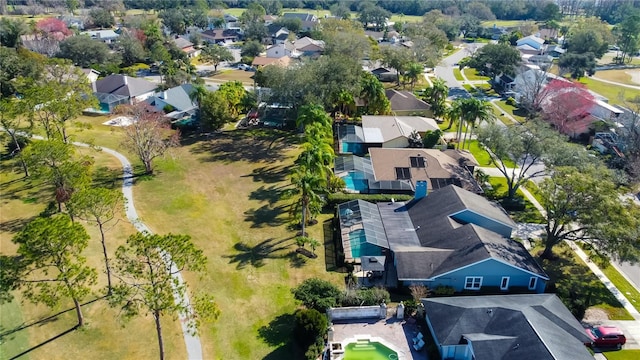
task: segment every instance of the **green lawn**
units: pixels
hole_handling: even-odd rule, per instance
[[[519,122],[522,123],[526,121],[526,118],[524,117],[522,112],[515,106],[507,104],[505,100],[497,100],[499,101],[494,101],[494,105],[495,104],[505,113],[509,114]]]
[[[491,162],[489,154],[484,148],[482,148],[477,140],[466,141],[469,146],[465,145],[465,149],[468,149],[476,159],[476,160],[480,165],[480,167],[496,167]],[[503,163],[508,167],[511,168],[515,167],[515,163],[509,159],[502,159]]]
[[[545,220],[532,203],[525,197],[523,193],[519,188],[516,193],[518,195],[525,201],[525,209],[521,211],[509,211],[509,213],[514,220],[514,221],[524,223],[534,223],[541,224],[545,223]],[[507,187],[507,182],[505,177],[490,177],[489,182],[493,189],[491,192],[493,197],[497,198],[501,198],[505,197],[508,190]]]
[[[490,78],[486,76],[479,75],[477,69],[473,68],[466,67],[463,71],[467,79],[471,81],[486,81],[490,80]]]
[[[424,19],[423,18],[422,16],[413,15],[409,15],[393,14],[390,19],[391,22],[408,22],[406,23],[415,22],[420,22]]]
[[[519,20],[492,20],[490,21],[484,21],[482,22],[482,26],[487,27],[493,27],[494,23],[496,26],[503,27],[516,27],[520,25],[523,21]]]
[[[514,125],[514,123],[511,119],[506,116],[502,115],[505,113],[500,109],[499,109],[495,106],[492,105],[492,110],[494,114],[495,118],[502,122],[504,124],[508,126]]]
[[[455,67],[454,69],[453,67],[453,72],[456,79],[456,80],[460,81],[464,81],[464,80],[462,76],[461,72],[459,68]]]
[[[579,81],[586,85],[588,89],[608,98],[609,102],[614,105],[624,105],[624,101],[628,101],[640,96],[640,90],[631,89],[602,82],[588,77],[584,77]]]
[[[605,357],[609,360],[636,360],[640,358],[640,350],[631,350],[623,349],[625,350],[606,352],[603,353]]]
[[[633,318],[624,308],[610,291],[606,287],[591,271],[586,265],[566,244],[562,243],[554,247],[553,251],[557,258],[552,260],[540,259],[538,255],[543,250],[541,242],[536,242],[532,253],[536,259],[542,266],[551,279],[547,286],[547,292],[555,292],[571,310],[573,301],[577,299],[588,301],[588,307],[592,306],[604,310],[608,315],[611,320],[633,320]]]
[[[640,294],[633,285],[628,282],[613,266],[609,265],[605,267],[601,267],[601,269],[607,277],[616,287],[639,312],[640,310]]]

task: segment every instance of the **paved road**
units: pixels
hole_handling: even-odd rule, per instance
[[[469,55],[465,49],[463,49],[442,60],[441,63],[436,66],[434,71],[436,76],[444,80],[449,88],[449,98],[468,97],[469,95],[460,82],[455,77],[453,73],[453,67],[463,58]]]

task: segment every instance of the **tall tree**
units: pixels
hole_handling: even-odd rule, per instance
[[[432,86],[424,90],[424,96],[425,100],[431,107],[431,109],[436,119],[438,119],[445,115],[447,108],[446,101],[449,91],[448,87],[445,81],[440,78],[436,78],[432,80]]]
[[[62,212],[62,204],[67,202],[73,194],[89,185],[91,179],[89,170],[93,160],[88,157],[83,157],[77,160],[74,156],[74,148],[70,145],[54,139],[49,141],[39,141],[35,142],[25,149],[23,155],[33,177],[53,187],[55,193],[54,198],[58,205],[58,210]]]
[[[215,92],[208,92],[202,99],[199,106],[199,111],[198,111],[200,123],[204,129],[208,129],[217,130],[224,126],[225,124],[234,120],[234,116],[229,108],[228,103],[222,94],[217,91]]]
[[[214,71],[216,71],[219,64],[225,61],[232,61],[234,58],[232,53],[227,49],[219,45],[214,44],[210,44],[202,50],[200,57],[202,62],[208,63],[212,63],[214,66]]]
[[[521,56],[519,51],[507,44],[487,44],[487,45],[478,50],[477,52],[470,62],[469,65],[475,68],[491,77],[494,77],[503,73],[509,75],[514,75],[517,65],[519,65],[521,61]]]
[[[376,31],[380,31],[386,26],[386,22],[391,16],[390,12],[372,3],[364,2],[359,12],[359,20],[365,27],[372,26]]]
[[[23,288],[25,297],[35,303],[42,303],[49,307],[54,308],[65,298],[70,298],[74,304],[79,327],[84,326],[84,318],[81,307],[81,301],[89,295],[91,290],[90,286],[96,284],[96,270],[86,265],[86,259],[82,254],[88,245],[89,236],[80,224],[71,222],[70,218],[66,215],[57,215],[50,218],[37,218],[29,223],[25,227],[12,241],[17,244],[19,257],[14,264],[18,264],[20,276],[14,280],[13,288]]]
[[[256,2],[250,2],[246,9],[239,18],[246,38],[250,40],[255,40],[262,41],[262,39],[266,34],[266,29],[264,25],[264,15],[266,15],[265,7]]]
[[[360,85],[361,91],[359,96],[365,103],[363,111],[364,114],[381,115],[389,114],[391,112],[389,99],[386,96],[384,87],[380,81],[372,74],[368,72],[363,72],[361,76]]]
[[[585,76],[585,73],[590,76],[595,74],[596,63],[594,53],[588,53],[579,54],[575,53],[565,53],[560,57],[558,61],[559,75],[563,76],[568,73],[569,73],[572,79],[579,79]]]
[[[46,61],[46,57],[23,48],[14,49],[0,46],[0,96],[9,98],[15,95],[19,81],[15,81],[20,78],[28,79],[39,80],[41,76],[44,62]]]
[[[547,100],[543,104],[543,118],[554,126],[560,132],[574,137],[573,128],[575,124],[586,121],[589,113],[594,104],[594,96],[580,83],[554,79],[547,86],[549,94]]]
[[[586,151],[566,143],[566,139],[547,125],[536,120],[531,120],[526,126],[518,125],[506,127],[495,124],[490,124],[478,130],[478,139],[488,150],[491,161],[505,178],[507,186],[507,199],[513,199],[519,187],[531,179],[546,175],[548,169],[557,166],[570,165],[578,161],[582,162],[586,165],[588,161]],[[513,169],[507,167],[501,160],[511,158],[517,167]],[[546,166],[541,168],[537,165],[542,163]]]
[[[0,19],[0,45],[8,47],[14,48],[21,44],[21,35],[25,34],[28,31],[28,27],[24,21],[20,19],[13,19],[5,17]]]
[[[125,246],[121,246],[117,249],[114,264],[114,273],[121,282],[114,287],[113,295],[108,299],[113,306],[120,307],[125,318],[130,318],[143,314],[153,315],[158,341],[160,360],[165,358],[163,334],[161,320],[163,316],[183,315],[189,320],[188,325],[195,331],[203,321],[214,321],[219,315],[219,308],[210,296],[197,297],[193,303],[193,307],[184,301],[188,289],[186,283],[176,280],[176,276],[182,271],[204,272],[207,260],[202,251],[195,246],[188,235],[169,234],[164,236],[138,233],[129,237]]]
[[[120,52],[122,57],[122,61],[124,66],[130,66],[136,63],[144,61],[147,55],[144,48],[143,43],[139,38],[135,36],[133,31],[125,31],[117,38],[116,45]]]
[[[89,36],[79,35],[81,36],[76,36],[70,37],[60,42],[60,50],[56,56],[60,58],[69,59],[76,65],[78,66],[87,68],[93,65],[104,65],[113,61],[116,60],[116,64],[118,63],[117,58],[112,55],[107,44],[90,38]]]
[[[162,156],[171,148],[178,144],[179,133],[170,129],[170,125],[164,115],[145,103],[139,103],[135,105],[122,106],[120,112],[132,118],[132,124],[126,127],[124,133],[125,137],[122,143],[124,147],[136,154],[143,164],[147,174],[152,174],[154,169],[153,164],[154,159]]]
[[[421,64],[413,62],[408,65],[406,70],[404,74],[405,79],[407,79],[411,85],[411,90],[413,91],[415,84],[422,75],[423,77],[423,67]]]
[[[229,109],[231,114],[234,118],[237,117],[241,110],[240,106],[247,92],[243,85],[240,81],[229,81],[219,86],[217,93],[226,101],[228,109]]]
[[[30,109],[27,113],[30,119],[41,125],[48,139],[58,138],[65,142],[69,141],[67,131],[68,122],[80,116],[83,110],[97,106],[97,99],[93,96],[91,87],[86,77],[79,68],[72,65],[68,60],[56,59],[51,59],[46,62],[42,78],[38,80],[23,77],[19,83],[20,91],[23,95],[24,105]]]
[[[616,37],[617,43],[620,47],[622,54],[619,61],[623,64],[626,60],[631,61],[633,54],[637,52],[640,47],[640,9],[629,9],[630,11],[624,15],[623,21],[614,27],[613,32]]]
[[[123,202],[123,197],[119,190],[114,190],[103,188],[88,187],[73,194],[71,198],[70,205],[73,214],[87,221],[93,222],[97,225],[100,232],[101,238],[100,238],[102,247],[107,277],[107,294],[111,296],[112,290],[112,284],[111,269],[107,249],[105,233],[105,226],[115,218],[120,206]]]
[[[101,8],[93,8],[89,13],[90,22],[93,27],[104,28],[112,28],[115,24],[115,19],[111,13],[111,12],[105,9]]]
[[[540,195],[546,214],[545,237],[545,248],[541,256],[543,258],[553,258],[552,248],[563,241],[582,241],[593,245],[595,250],[620,258],[637,258],[640,248],[637,237],[640,230],[640,220],[638,208],[635,204],[620,202],[619,193],[611,179],[611,174],[608,169],[601,167],[591,167],[579,169],[574,167],[557,167],[553,173],[540,184]]]
[[[264,47],[259,41],[255,40],[251,40],[244,43],[241,50],[241,56],[244,57],[255,57],[260,55],[264,49]]]
[[[0,98],[0,125],[6,133],[10,136],[16,151],[19,157],[19,160],[26,178],[29,176],[29,172],[27,164],[24,159],[22,152],[22,149],[19,132],[29,131],[31,129],[23,129],[23,125],[24,117],[19,114],[18,105],[16,100],[9,98]]]
[[[409,64],[411,63],[413,55],[409,49],[402,47],[397,48],[393,47],[387,47],[382,50],[382,60],[385,65],[390,67],[396,70],[397,76],[397,84],[400,85],[400,74],[404,72]]]
[[[464,148],[468,133],[472,133],[474,128],[479,124],[483,122],[492,122],[495,118],[491,105],[489,102],[472,97],[468,98],[459,98],[455,100],[452,106],[452,113],[458,116],[460,120],[458,132],[458,140],[461,140],[463,124],[466,125],[465,136],[460,148]]]
[[[568,50],[570,53],[581,54],[591,53],[598,59],[602,57],[607,51],[609,44],[613,43],[614,38],[608,24],[596,18],[584,18],[574,23],[569,32],[567,41],[568,43]]]

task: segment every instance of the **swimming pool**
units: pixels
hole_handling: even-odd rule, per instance
[[[364,229],[359,229],[353,231],[349,233],[349,240],[351,248],[352,258],[359,258],[363,256],[380,256],[382,253],[380,248],[370,243],[366,242],[366,238]]]
[[[386,346],[379,342],[373,342],[369,340],[357,340],[359,341],[347,344],[344,350],[344,355],[343,360],[398,360],[398,354]]]
[[[356,155],[362,155],[364,152],[364,147],[362,143],[361,143],[342,142],[342,153],[350,153]]]
[[[368,180],[363,178],[363,175],[359,173],[351,171],[347,175],[341,178],[345,181],[346,188],[350,190],[361,192],[368,192]]]

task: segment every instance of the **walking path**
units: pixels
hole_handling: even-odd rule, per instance
[[[592,79],[602,82],[614,85],[628,88],[636,90],[640,90],[640,86],[630,85],[622,83],[612,81],[600,78],[595,76],[591,76]]]
[[[108,148],[100,147],[101,151],[109,154],[117,158],[123,166],[123,179],[122,192],[125,199],[124,203],[127,218],[139,232],[146,232],[151,234],[153,232],[140,220],[134,205],[133,192],[133,168],[130,162],[125,156],[120,153]],[[188,360],[203,360],[202,347],[199,336],[193,334],[188,327],[189,321],[182,313],[179,317],[185,342]],[[174,293],[175,303],[184,303],[191,313],[191,306],[187,293],[184,294],[183,299]],[[175,264],[171,263],[171,268],[175,280],[177,281],[178,285],[182,285],[184,281]],[[87,148],[92,146],[88,144],[79,142],[72,142],[73,145]],[[46,140],[44,137],[34,135],[33,138],[40,140]]]

